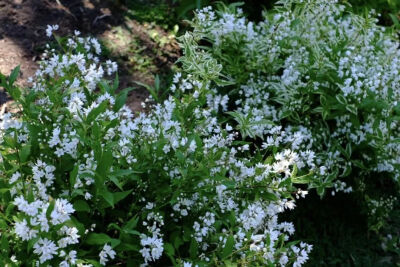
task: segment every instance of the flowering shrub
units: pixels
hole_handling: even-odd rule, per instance
[[[301,127],[283,133],[280,126],[269,129],[284,140],[256,148],[240,139],[238,133],[226,122],[219,120],[215,111],[219,108],[225,109],[224,97],[210,96],[211,81],[176,75],[171,89],[177,92],[162,103],[153,106],[149,113],[133,114],[124,104],[129,88],[116,93],[118,86],[118,77],[111,81],[107,78],[118,70],[116,64],[110,61],[100,62],[101,46],[94,38],[81,38],[78,31],[73,38],[59,38],[52,33],[58,26],[48,26],[47,35],[55,38],[63,50],[48,47],[31,88],[25,90],[13,85],[18,73],[17,67],[9,77],[1,76],[1,84],[17,102],[21,112],[2,114],[0,128],[1,179],[0,210],[1,247],[0,260],[2,266],[34,265],[39,266],[95,266],[114,264],[126,266],[167,265],[183,266],[230,265],[237,263],[249,266],[259,264],[301,266],[307,259],[312,245],[290,239],[295,230],[292,223],[279,221],[278,215],[285,210],[295,208],[295,198],[306,196],[307,192],[295,187],[294,183],[307,183],[310,170],[317,170],[310,150],[300,153],[292,150],[311,146],[309,138],[296,139],[297,135],[305,133],[306,129]]]
[[[233,116],[243,138],[261,143],[263,148],[274,146],[288,146],[308,164],[313,173],[309,180],[309,188],[315,188],[322,197],[328,187],[333,195],[339,191],[350,192],[354,190],[360,192],[370,215],[370,228],[377,230],[382,226],[397,198],[377,193],[376,184],[386,179],[398,189],[400,174],[400,101],[400,52],[397,37],[390,30],[377,25],[372,13],[363,18],[346,11],[346,7],[333,1],[321,0],[280,0],[275,10],[266,12],[263,21],[256,23],[247,20],[237,5],[221,6],[216,12],[209,7],[198,11],[192,23],[193,31],[180,37],[185,55],[180,60],[185,71],[200,80],[214,81],[207,95],[209,108],[226,111]]]

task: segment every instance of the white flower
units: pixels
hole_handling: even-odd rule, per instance
[[[242,223],[245,230],[256,229],[257,229],[263,224],[265,219],[267,215],[261,203],[257,202],[248,206],[248,208],[241,213],[239,217]]]
[[[290,210],[295,208],[295,206],[296,206],[294,201],[290,200],[291,201],[287,201],[284,203],[284,207],[290,209]]]
[[[40,263],[42,263],[53,258],[53,255],[56,255],[58,247],[56,246],[54,242],[45,238],[44,239],[40,238],[34,245],[33,247],[34,249],[34,253],[40,255]]]
[[[109,244],[105,244],[102,250],[99,254],[100,260],[100,264],[105,265],[108,261],[109,260],[108,257],[109,257],[114,260],[116,253]]]
[[[108,75],[112,75],[114,73],[118,70],[118,65],[114,62],[110,61],[112,60],[107,60],[106,63],[106,70]]]
[[[156,234],[151,237],[150,237],[143,235],[140,242],[143,248],[140,251],[145,261],[146,264],[150,261],[154,261],[160,258],[164,249],[163,246],[163,242],[161,238],[157,238]]]
[[[197,147],[196,143],[193,139],[190,143],[188,151],[191,152],[195,152],[195,151]]]
[[[36,237],[38,233],[38,231],[33,229],[30,229],[27,224],[27,222],[25,219],[21,222],[17,222],[15,225],[15,231],[16,235],[20,237],[22,240],[26,241]]]
[[[59,266],[62,267],[67,267],[74,266],[76,263],[76,257],[77,253],[75,250],[71,250],[68,255],[65,256],[65,260],[61,262]]]
[[[286,266],[286,265],[289,261],[288,257],[286,256],[288,255],[282,255],[279,260],[279,262],[281,265],[282,266]]]
[[[25,200],[23,196],[19,196],[14,199],[14,203],[18,208],[18,209],[26,214],[31,216],[35,216],[38,212],[38,210],[42,207],[43,203],[42,201],[38,200],[35,201],[31,203],[29,203]]]
[[[72,205],[67,200],[63,199],[56,199],[54,209],[51,213],[51,221],[53,225],[61,224],[62,223],[70,219],[70,214],[71,214],[75,211]]]
[[[262,234],[258,234],[260,235],[252,235],[251,238],[255,243],[257,243],[261,242],[264,238],[265,236]]]
[[[9,182],[11,184],[15,183],[21,176],[22,175],[18,172],[15,172],[10,179]]]
[[[64,248],[71,244],[75,244],[79,243],[79,239],[78,230],[76,227],[71,227],[71,228],[64,225],[60,230],[59,233],[60,235],[64,234],[67,235],[66,237],[62,238],[58,241],[58,245],[60,248]]]
[[[51,37],[53,31],[55,31],[59,29],[59,26],[57,25],[47,25],[46,33],[47,37]]]
[[[86,192],[84,196],[86,200],[88,200],[92,198],[92,195],[88,192]]]

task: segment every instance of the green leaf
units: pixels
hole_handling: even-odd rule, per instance
[[[110,181],[112,181],[121,191],[123,190],[123,186],[120,182],[117,177],[113,176],[110,175],[109,177]]]
[[[164,246],[164,250],[166,251],[167,255],[172,256],[176,255],[175,254],[175,250],[173,246],[169,243],[165,243]]]
[[[94,122],[93,121],[92,134],[93,132],[93,137],[97,140],[98,140],[102,137],[102,133],[101,128],[99,124],[100,123]]]
[[[159,75],[155,75],[155,79],[154,86],[155,91],[158,93],[160,89],[160,80]]]
[[[109,170],[113,162],[113,158],[112,151],[108,149],[107,149],[102,152],[102,153],[96,169],[95,183],[98,190],[99,190],[104,187],[104,182],[108,176]]]
[[[367,169],[363,162],[360,160],[353,160],[352,163],[357,167],[363,170],[366,170]]]
[[[325,192],[325,187],[321,186],[316,188],[318,195],[322,198]]]
[[[357,107],[355,105],[351,104],[347,105],[346,106],[346,110],[350,112],[355,115],[358,115]]]
[[[141,233],[135,230],[124,230],[124,232],[130,234],[140,236],[141,234]]]
[[[90,208],[86,201],[82,200],[76,200],[73,204],[75,210],[79,212],[84,211],[88,211],[89,213],[90,209]]]
[[[298,170],[298,169],[297,165],[294,165],[293,168],[291,175],[292,177],[296,177]]]
[[[190,256],[192,259],[196,259],[198,254],[198,245],[196,241],[194,240],[196,239],[191,239],[190,247],[189,248],[189,252]]]
[[[7,216],[5,217],[9,217],[13,211],[15,207],[15,205],[13,204],[9,204],[6,209],[5,215]]]
[[[7,146],[11,148],[15,148],[17,144],[17,143],[15,139],[15,138],[6,135],[6,136],[3,137],[3,140]]]
[[[70,176],[69,180],[71,189],[73,189],[75,184],[79,168],[79,166],[77,165],[75,165],[71,173],[70,172]]]
[[[118,247],[119,251],[134,251],[139,252],[140,249],[139,246],[130,244],[128,243],[121,243],[120,247],[119,245]],[[127,266],[135,266],[133,265],[129,265],[129,261]]]
[[[105,100],[98,106],[92,110],[90,112],[87,117],[87,123],[89,123],[89,124],[97,118],[97,116],[105,111],[108,105],[108,101]]]
[[[16,80],[20,71],[20,67],[18,64],[18,66],[14,68],[9,77],[9,86],[12,86],[13,84]]]
[[[110,192],[107,190],[103,190],[101,193],[102,197],[106,200],[106,202],[112,206],[113,208],[115,203],[114,200],[114,195]]]
[[[234,238],[231,234],[227,239],[227,240],[224,247],[222,251],[222,259],[224,259],[228,257],[228,256],[232,254],[234,245]]]
[[[184,241],[181,239],[180,234],[178,231],[176,231],[171,234],[170,239],[173,244],[175,249],[178,250],[181,245],[184,244]]]
[[[398,17],[393,14],[389,13],[388,15],[389,15],[394,25],[397,29],[400,29],[400,23]]]
[[[18,76],[19,70],[19,66],[13,70],[8,79],[8,83],[7,83],[3,81],[2,84],[4,87],[14,100],[21,102],[21,96],[22,92],[21,91],[18,87],[13,85]]]
[[[351,146],[349,143],[347,144],[345,149],[340,145],[339,144],[336,146],[341,153],[342,151],[342,153],[347,160],[349,160],[350,159],[352,150],[351,151]]]
[[[229,260],[225,260],[224,262],[224,266],[229,267],[237,267],[238,265],[235,261],[235,263]],[[268,265],[272,267],[274,266],[272,265]]]
[[[120,225],[119,227],[116,223],[110,223],[107,228],[107,230],[114,229],[120,231],[121,231]]]
[[[338,168],[335,168],[332,173],[331,173],[326,177],[325,182],[328,183],[332,183],[338,176],[339,172]]]
[[[27,160],[30,154],[31,150],[31,146],[29,145],[23,145],[20,151],[19,152],[19,156],[21,163],[25,163]]]
[[[297,184],[307,184],[311,182],[311,178],[313,177],[313,173],[310,173],[302,176],[296,177],[291,177],[291,179],[292,183]]]
[[[8,254],[8,253],[10,249],[8,238],[8,235],[4,233],[2,234],[1,243],[1,249],[6,253],[4,254]]]
[[[236,81],[232,79],[230,80],[217,78],[214,82],[218,85],[218,86],[223,87],[231,85],[233,85],[237,82]]]
[[[260,192],[260,195],[263,200],[276,201],[279,199],[275,194],[269,192],[263,191],[265,192]]]
[[[115,103],[113,107],[113,110],[116,112],[122,108],[122,107],[126,102],[127,97],[129,92],[135,89],[136,88],[126,88],[120,92],[116,98]]]
[[[5,88],[7,87],[6,80],[6,76],[0,72],[0,85]]]
[[[320,95],[320,102],[322,106],[327,106],[327,99],[325,95]]]
[[[48,218],[50,218],[50,216],[53,210],[54,210],[55,204],[55,200],[53,200],[49,202],[51,203],[50,204],[48,208],[47,207],[46,216]]]
[[[341,177],[347,177],[349,174],[350,176],[351,170],[352,172],[352,168],[351,164],[347,164],[344,169],[342,175],[341,173]]]
[[[336,98],[340,104],[347,105],[347,100],[342,94],[338,94],[337,96],[336,94]]]
[[[345,151],[346,151],[348,158],[350,158],[352,154],[352,147],[350,142],[348,143],[347,143]]]
[[[281,120],[285,118],[290,117],[292,113],[292,111],[286,109],[285,111],[284,109],[282,113],[281,111],[280,117],[279,119]]]
[[[133,190],[132,188],[131,190],[129,190],[121,192],[117,192],[113,194],[113,196],[114,204],[115,204],[127,197]]]
[[[76,217],[72,216],[71,215],[71,220],[67,223],[69,224],[71,224],[67,226],[76,227],[78,229],[79,233],[84,233],[86,230],[86,228],[84,224],[79,221]]]
[[[125,230],[134,229],[136,227],[139,220],[139,217],[137,216],[135,216],[129,220],[123,228]]]
[[[119,239],[112,239],[110,243],[111,243],[111,247],[113,248],[119,245],[121,242]]]
[[[151,95],[156,102],[158,102],[158,95],[154,88],[151,86],[144,83],[143,83],[136,81],[134,82],[139,85],[144,87],[147,91],[148,90]]]
[[[326,120],[328,118],[329,114],[329,110],[325,109],[323,109],[322,114],[323,119]]]
[[[89,245],[103,245],[107,243],[111,243],[113,247],[117,246],[121,241],[117,239],[114,239],[107,235],[108,234],[100,233],[101,234],[95,233],[90,233],[87,238],[85,242]]]
[[[39,237],[35,237],[37,238],[34,238],[28,241],[28,245],[27,248],[28,254],[32,249],[35,244],[36,244],[39,239]]]
[[[101,80],[98,84],[99,87],[102,93],[108,92],[111,93],[112,91],[111,87],[108,85],[107,81],[103,80]]]
[[[0,229],[6,230],[10,228],[9,227],[5,220],[1,219],[0,220]]]
[[[135,170],[125,169],[121,169],[117,171],[115,171],[110,173],[110,175],[117,177],[122,177],[130,175],[134,173],[140,173],[142,172],[133,171]]]
[[[323,111],[323,107],[320,106],[315,108],[312,110],[312,113],[322,113]]]
[[[111,92],[114,92],[118,89],[119,85],[119,77],[117,72],[113,83],[113,89],[112,87],[113,91]]]

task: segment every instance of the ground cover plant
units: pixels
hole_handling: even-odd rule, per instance
[[[321,197],[325,196],[327,188],[332,196],[340,191],[357,195],[363,212],[368,214],[369,230],[378,231],[388,227],[397,234],[399,229],[389,223],[398,206],[400,149],[399,142],[399,75],[398,64],[399,54],[397,36],[392,30],[378,26],[374,11],[366,16],[353,15],[346,6],[330,1],[279,1],[276,10],[265,12],[263,21],[256,23],[247,20],[238,5],[222,6],[215,10],[208,7],[198,12],[192,22],[193,31],[181,37],[185,56],[180,59],[184,70],[201,80],[214,80],[214,85],[208,95],[209,107],[224,108],[237,124],[243,138],[263,147],[291,142],[291,148],[306,158],[314,159],[318,164],[311,166],[314,175],[309,176],[309,188],[314,188]],[[297,141],[302,141],[303,145],[297,145]]]
[[[206,106],[209,82],[182,79],[176,74],[173,88],[180,93],[155,106],[149,113],[135,116],[124,104],[129,88],[116,94],[118,78],[110,82],[103,78],[113,74],[117,69],[116,64],[108,60],[102,63],[98,57],[102,49],[95,38],[81,38],[78,31],[72,38],[62,38],[52,35],[58,26],[48,26],[47,35],[55,37],[62,49],[48,47],[31,89],[24,90],[14,85],[18,72],[18,67],[9,77],[1,76],[1,84],[19,104],[20,113],[3,115],[1,126],[1,213],[0,226],[2,233],[0,261],[7,266],[35,265],[40,266],[94,266],[118,264],[133,266],[152,264],[186,266],[227,265],[235,264],[302,265],[307,259],[312,246],[303,242],[291,240],[294,229],[290,222],[279,221],[278,214],[295,207],[295,197],[305,197],[307,192],[293,186],[293,182],[300,181],[309,169],[296,167],[307,164],[301,156],[284,147],[277,147],[273,152],[262,149],[249,152],[249,145],[238,140],[238,133],[228,124],[219,122],[213,109]]]
[[[124,103],[131,88],[119,88],[117,64],[101,57],[101,46],[95,38],[81,36],[79,32],[70,37],[57,37],[58,25],[48,26],[46,33],[52,42],[46,49],[41,66],[32,80],[32,87],[24,89],[15,85],[19,68],[9,76],[0,75],[1,84],[16,102],[19,112],[3,114],[0,123],[0,251],[0,263],[5,266],[148,266],[300,266],[307,262],[318,244],[315,236],[295,235],[299,231],[304,233],[307,225],[295,230],[292,220],[302,221],[316,206],[322,223],[335,218],[324,218],[324,202],[317,199],[352,193],[353,201],[365,216],[367,228],[376,232],[380,242],[374,246],[386,251],[386,264],[399,264],[398,191],[400,156],[399,127],[400,103],[399,53],[395,32],[377,25],[374,12],[365,17],[352,14],[347,7],[325,0],[290,0],[278,2],[276,8],[265,13],[262,22],[248,21],[238,4],[198,10],[191,24],[193,30],[180,37],[183,54],[178,63],[182,71],[176,73],[166,95],[149,87],[152,95],[146,112],[134,114]],[[308,209],[294,213],[296,202],[306,203]],[[329,264],[348,264],[334,259]],[[353,264],[365,264],[369,261],[360,261]]]

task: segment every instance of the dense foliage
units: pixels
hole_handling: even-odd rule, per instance
[[[399,100],[400,90],[398,61],[400,54],[397,36],[389,29],[378,26],[373,11],[365,18],[348,12],[346,7],[330,1],[281,1],[275,10],[264,14],[265,19],[258,23],[248,21],[236,5],[222,6],[216,11],[206,8],[197,13],[192,23],[193,31],[181,37],[185,54],[180,60],[184,70],[201,80],[213,80],[215,85],[208,95],[210,107],[226,106],[236,122],[243,138],[266,147],[273,145],[283,145],[288,139],[292,142],[290,148],[306,158],[315,160],[316,166],[310,166],[313,172],[308,188],[315,188],[319,195],[323,196],[328,188],[333,196],[339,191],[354,192],[358,197],[364,212],[368,213],[369,229],[378,231],[391,226],[387,220],[392,220],[391,214],[398,204],[400,158],[399,127],[400,109]],[[393,227],[394,234],[398,233],[398,228]]]
[[[14,84],[18,74],[18,67],[8,78],[0,74],[1,84],[17,102],[20,112],[2,115],[0,126],[0,232],[0,264],[7,266],[35,265],[42,266],[156,265],[161,266],[300,266],[308,260],[313,244],[292,237],[295,232],[293,223],[282,219],[282,212],[291,213],[298,199],[307,200],[308,190],[314,190],[321,196],[352,193],[368,215],[369,229],[382,233],[382,249],[398,254],[398,230],[387,222],[397,210],[400,158],[400,89],[399,44],[391,31],[377,25],[373,13],[363,18],[346,11],[346,7],[327,0],[283,0],[259,22],[248,21],[237,4],[199,10],[191,23],[193,30],[180,38],[184,55],[179,61],[182,71],[175,74],[170,90],[171,95],[162,101],[155,93],[147,113],[134,114],[124,105],[130,88],[119,90],[117,65],[109,60],[101,62],[101,45],[93,38],[82,38],[78,32],[71,38],[61,38],[54,34],[58,26],[48,26],[47,35],[59,44],[55,47],[48,46],[30,89],[21,89]],[[379,185],[383,183],[390,184],[390,190]],[[390,258],[391,264],[399,263]]]
[[[52,265],[69,266],[94,266],[116,263],[131,266],[156,262],[163,265],[228,265],[232,263],[284,265],[291,263],[299,266],[307,260],[311,245],[301,242],[288,242],[295,229],[291,223],[278,221],[278,214],[287,209],[294,209],[294,197],[304,197],[308,192],[294,187],[292,183],[302,181],[300,174],[308,174],[306,166],[313,163],[287,148],[276,146],[273,153],[265,148],[249,152],[249,144],[238,141],[238,133],[228,124],[219,122],[213,109],[206,106],[210,82],[185,79],[176,74],[173,88],[181,93],[152,108],[151,112],[135,116],[124,104],[129,88],[116,95],[118,78],[111,84],[101,78],[116,72],[116,64],[110,61],[102,63],[97,56],[101,53],[99,44],[94,38],[80,38],[77,32],[73,38],[55,38],[63,47],[61,53],[49,47],[30,90],[22,90],[13,84],[18,73],[18,68],[7,78],[2,76],[2,84],[20,105],[21,113],[3,115],[1,126],[1,171],[2,241],[0,258],[3,264],[18,265],[32,263],[42,266]],[[49,26],[47,32],[50,37],[57,26]]]

